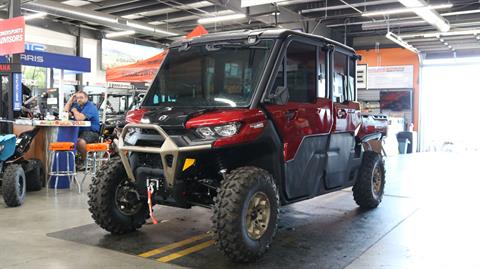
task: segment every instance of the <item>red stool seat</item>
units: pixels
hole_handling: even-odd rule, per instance
[[[108,151],[109,147],[108,144],[104,143],[91,143],[86,145],[86,150],[91,152],[95,152]]]

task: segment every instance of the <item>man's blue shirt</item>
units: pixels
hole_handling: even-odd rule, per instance
[[[78,103],[74,103],[71,108],[71,109],[75,108],[86,117],[85,119],[86,121],[90,121],[91,125],[90,127],[82,127],[80,128],[80,132],[85,131],[90,131],[99,132],[100,130],[99,117],[99,113],[95,104],[89,101],[88,100],[82,108]]]

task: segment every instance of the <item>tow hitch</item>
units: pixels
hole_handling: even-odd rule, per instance
[[[154,216],[153,213],[153,208],[152,197],[153,193],[159,189],[159,180],[157,179],[147,179],[147,192],[148,200],[149,212],[150,218],[151,218],[154,225],[158,223],[158,222]]]

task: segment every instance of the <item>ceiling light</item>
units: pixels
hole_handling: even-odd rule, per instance
[[[440,41],[443,42],[444,42],[444,39],[440,38]]]
[[[110,18],[103,16],[99,16],[87,13],[82,12],[78,12],[70,9],[62,8],[52,6],[48,8],[50,8],[71,14],[87,18],[89,18],[106,22],[113,23],[118,23],[118,18]]]
[[[444,45],[448,46],[448,43],[446,42],[445,41]]]
[[[111,38],[123,36],[127,36],[130,35],[135,34],[135,31],[131,30],[127,30],[129,31],[114,32],[108,33],[104,36],[107,38]]]
[[[230,15],[220,16],[206,18],[202,18],[197,21],[200,24],[206,24],[219,22],[233,20],[246,18],[246,15],[244,14],[234,14]]]
[[[127,21],[126,25],[137,29],[149,31],[154,32],[155,30],[156,29],[150,26],[136,23],[129,21]]]
[[[64,1],[60,3],[76,7],[84,6],[85,5],[90,4],[90,2],[81,0],[66,0],[68,1]]]
[[[149,22],[148,24],[153,25],[158,25],[165,24],[165,22],[161,21],[151,21],[153,22]]]
[[[155,33],[166,34],[164,35],[174,36],[179,35],[178,33],[170,32],[158,29],[155,28]]]
[[[453,47],[451,45],[447,45],[449,46],[447,47],[451,49]]]
[[[397,9],[383,10],[368,12],[364,12],[363,11],[362,16],[366,16],[370,17],[375,16],[380,16],[396,14],[415,12],[422,9],[427,10],[450,8],[454,5],[450,4],[442,4],[440,5],[431,5],[419,7],[401,8]]]
[[[392,32],[388,32],[385,37],[390,40],[399,45],[415,53],[416,53],[420,52],[415,48],[406,42],[404,41],[399,37],[393,33]]]
[[[480,34],[480,29],[473,29],[469,30],[460,30],[456,31],[442,32],[428,33],[423,35],[423,37],[427,38],[431,37],[444,36],[466,35],[471,35]]]
[[[420,7],[424,6],[424,2],[423,4],[422,1],[418,0],[397,0],[405,6],[408,7]]]
[[[450,24],[434,10],[426,9],[417,9],[413,11],[417,14],[417,15],[430,24],[434,26],[439,30],[442,32],[446,32],[450,30]],[[401,3],[408,8],[411,8],[426,7],[427,5],[424,0],[397,0]]]
[[[480,40],[480,36],[476,36],[476,39],[479,40]]]
[[[24,20],[26,21],[44,17],[48,14],[44,12],[39,12],[37,13],[31,14],[24,16]]]
[[[475,9],[477,10],[471,10],[461,11],[453,12],[443,13],[440,15],[444,16],[448,16],[463,15],[469,14],[480,13],[480,9]]]

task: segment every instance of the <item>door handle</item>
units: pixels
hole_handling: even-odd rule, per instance
[[[290,109],[285,112],[285,115],[288,121],[290,121],[296,118],[297,114],[297,109]]]

